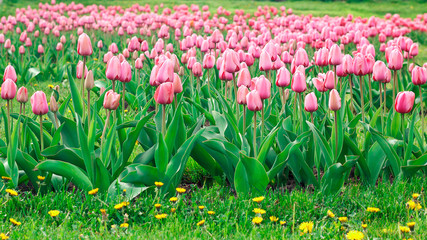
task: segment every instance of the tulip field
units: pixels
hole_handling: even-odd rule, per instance
[[[53,1],[22,6],[0,17],[0,72],[2,76],[0,126],[0,239],[36,238],[70,239],[127,238],[193,238],[374,239],[424,239],[427,225],[425,197],[427,162],[427,13],[405,12],[405,18],[394,12],[360,17],[346,12],[335,12],[334,16],[298,12],[298,1],[290,4],[262,2],[244,8],[197,4],[157,3],[150,4],[113,2],[109,5]]]

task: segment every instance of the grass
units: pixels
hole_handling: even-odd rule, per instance
[[[418,212],[406,210],[405,203],[410,200],[413,193],[419,193],[427,186],[424,178],[414,178],[410,183],[402,181],[394,184],[384,183],[375,188],[362,185],[349,184],[343,190],[342,194],[335,196],[323,196],[320,191],[311,191],[307,189],[300,189],[285,193],[280,190],[267,192],[263,201],[259,204],[251,201],[252,196],[237,198],[231,193],[229,188],[216,185],[210,188],[204,187],[188,186],[187,192],[179,197],[177,203],[172,204],[166,198],[162,200],[152,193],[145,193],[120,210],[114,209],[114,205],[126,200],[125,196],[105,202],[101,196],[90,196],[77,191],[64,191],[42,195],[37,195],[27,192],[20,193],[19,197],[2,196],[0,213],[3,223],[0,227],[0,233],[10,233],[11,240],[25,236],[30,239],[39,238],[44,236],[54,239],[135,239],[143,237],[150,239],[168,238],[205,239],[211,238],[220,239],[227,238],[250,239],[260,238],[267,239],[281,237],[285,239],[300,239],[298,227],[302,222],[314,221],[312,239],[338,239],[350,230],[362,230],[361,223],[365,222],[368,226],[364,234],[371,239],[378,237],[392,239],[400,239],[398,227],[410,221],[416,222],[415,232],[405,236],[420,239],[427,234],[427,221],[425,208]],[[251,222],[256,213],[251,212],[255,208],[261,208],[267,211],[262,216],[264,221],[258,226],[254,226]],[[270,221],[269,216],[275,216],[281,221],[287,222],[284,226]],[[380,207],[380,213],[367,213],[367,207]],[[168,213],[167,218],[158,221],[154,216],[159,213]],[[54,209],[62,212],[53,219],[47,212]],[[19,226],[12,226],[8,219],[13,218],[23,223]],[[129,228],[125,229],[118,227],[123,223],[127,213]],[[340,223],[337,218],[342,216],[348,217],[348,223]],[[421,195],[419,199],[422,206],[425,207],[425,195]],[[202,228],[195,225],[203,219],[207,222]],[[336,215],[333,219],[327,217],[328,209]],[[163,204],[159,211],[155,210],[154,203]],[[108,216],[102,216],[100,209],[105,209]],[[175,213],[170,213],[171,206],[177,209]],[[206,206],[203,211],[198,210],[198,206]],[[209,215],[206,211],[215,211],[215,215]]]

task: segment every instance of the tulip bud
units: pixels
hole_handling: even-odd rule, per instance
[[[304,107],[305,111],[310,112],[312,112],[317,111],[318,107],[317,98],[313,91],[312,93],[307,94],[304,101]]]
[[[184,68],[185,67],[181,66],[178,73],[179,76],[183,76],[185,72],[184,73]]]
[[[412,77],[412,81],[414,85],[422,85],[426,83],[427,79],[427,69],[423,67],[415,66],[411,73]]]
[[[120,103],[120,94],[116,93],[112,90],[109,90],[104,96],[104,100],[103,105],[105,109],[112,110],[116,110],[118,107]]]
[[[249,92],[246,96],[246,102],[249,110],[252,111],[259,111],[262,109],[263,105],[262,101],[259,94],[256,90]]]
[[[77,51],[79,55],[84,56],[88,56],[92,55],[93,51],[91,42],[90,37],[86,34],[84,33],[80,35],[78,40]]]
[[[15,82],[17,82],[17,77],[16,72],[13,66],[12,65],[8,65],[5,69],[4,71],[3,80],[4,82],[6,79],[10,79],[14,81]]]
[[[87,74],[85,80],[85,87],[87,91],[90,91],[94,86],[94,78],[92,70],[89,70]]]
[[[255,88],[259,95],[262,100],[267,99],[271,96],[271,82],[263,75],[261,75],[258,79],[255,84]]]
[[[335,88],[335,75],[333,71],[329,71],[326,73],[325,80],[324,84],[325,88],[330,90]]]
[[[54,96],[52,95],[50,99],[50,111],[54,113],[56,113],[58,110],[58,105]]]
[[[27,88],[23,87],[22,87],[18,89],[17,96],[17,101],[21,103],[25,103],[28,102],[28,93]]]
[[[237,85],[238,87],[243,86],[250,87],[251,83],[251,78],[249,70],[246,68],[242,68],[239,73],[237,81]]]
[[[246,97],[249,92],[249,90],[246,85],[242,85],[238,88],[237,95],[237,100],[238,104],[245,105],[247,104],[247,101]]]
[[[333,111],[337,111],[341,109],[341,99],[337,90],[336,89],[332,89],[330,92],[329,101],[329,109]]]
[[[181,93],[183,90],[182,83],[180,78],[178,74],[174,73],[174,77],[173,84],[174,94]]]
[[[1,98],[6,100],[10,100],[15,98],[16,93],[17,89],[17,87],[14,81],[10,79],[6,79],[1,86]]]
[[[285,89],[285,100],[286,102],[289,98],[290,93],[289,89]]]
[[[300,93],[305,91],[307,87],[307,86],[304,73],[300,72],[301,71],[296,71],[292,78],[292,80],[291,87],[294,92]]]
[[[159,104],[168,104],[172,103],[174,95],[174,90],[173,83],[171,82],[164,82],[158,86],[155,92],[154,97],[155,101]]]
[[[202,68],[201,64],[198,62],[196,62],[192,67],[192,72],[195,77],[201,77],[203,75]]]
[[[412,110],[415,98],[415,94],[411,91],[405,91],[403,92],[399,92],[396,97],[395,102],[395,108],[396,112],[398,112],[402,114],[408,113]]]
[[[101,87],[99,93],[99,95],[102,95],[105,91],[106,90],[105,87]]]
[[[32,106],[32,110],[35,115],[43,115],[47,113],[49,111],[45,93],[41,91],[36,91],[32,96],[30,100]]]
[[[124,61],[121,63],[120,70],[120,74],[119,81],[124,82],[130,82],[132,78],[132,73],[130,64],[126,61]]]
[[[106,69],[106,75],[107,79],[112,80],[119,80],[120,78],[120,72],[121,64],[119,58],[115,56],[114,56],[108,61]]]
[[[88,70],[86,65],[84,71],[84,76],[82,76],[83,72],[83,62],[81,61],[79,61],[76,68],[76,77],[77,79],[81,79],[86,77]]]

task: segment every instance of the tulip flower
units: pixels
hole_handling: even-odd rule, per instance
[[[260,56],[259,65],[259,70],[267,72],[273,69],[273,62],[272,62],[270,54],[266,51],[262,51]]]
[[[35,115],[39,115],[40,127],[40,147],[42,151],[43,149],[43,132],[42,117],[43,115],[48,113],[48,111],[49,111],[45,93],[41,91],[36,91],[32,96],[30,100],[32,106],[32,110]]]
[[[247,105],[247,101],[246,96],[248,95],[249,91],[249,89],[244,85],[240,85],[237,92],[237,100],[238,104],[243,105]],[[243,107],[243,135],[244,135],[246,128],[246,109],[247,108]]]
[[[116,110],[118,107],[120,103],[120,94],[114,92],[114,90],[110,90],[105,93],[104,98],[103,105],[107,112],[106,120],[105,123],[103,131],[101,137],[101,146],[103,146],[103,141],[107,127],[109,124],[110,114],[111,116],[111,111]]]
[[[403,56],[401,52],[398,48],[392,49],[388,56],[388,66],[391,71],[392,69],[394,74],[393,81],[393,104],[395,101],[395,94],[397,87],[398,89],[397,82],[397,71],[401,69],[403,65]]]
[[[17,80],[17,77],[16,72],[13,66],[9,65],[5,68],[3,78],[3,81],[7,80],[5,79],[9,79],[13,80],[16,84]]]
[[[132,72],[130,64],[129,64],[126,60],[122,62],[120,68],[120,74],[119,81],[121,81],[123,85],[122,90],[123,91],[122,96],[122,115],[124,119],[125,100],[125,85],[126,83],[131,81],[132,77]]]
[[[333,89],[334,90],[331,90],[329,98],[329,109],[334,112],[335,131],[335,154],[335,158],[339,157],[338,156],[337,151],[338,153],[338,131],[337,120],[338,122],[337,115],[337,111],[341,109],[341,99],[339,94],[337,90]]]
[[[325,76],[325,80],[324,85],[326,89],[330,90],[334,89],[336,84],[335,79],[335,74],[336,76],[335,72],[331,71],[328,71]]]
[[[80,55],[85,57],[88,56],[92,55],[93,51],[93,50],[90,38],[86,33],[82,33],[79,37],[78,39],[77,52]]]
[[[115,56],[114,56],[108,61],[106,69],[106,78],[112,81],[112,88],[114,92],[115,90],[115,81],[120,79],[120,74],[121,64],[119,59]]]
[[[312,113],[316,111],[317,111],[318,107],[317,98],[313,91],[312,93],[307,94],[304,101],[304,107],[305,111],[310,112],[311,120],[314,125],[313,115]]]
[[[251,83],[251,76],[249,71],[248,68],[242,68],[239,73],[238,75],[237,82],[237,86],[240,88],[242,86],[250,87]]]
[[[405,139],[404,120],[404,114],[411,112],[411,111],[413,107],[415,98],[415,94],[411,91],[405,91],[403,92],[399,92],[396,97],[394,107],[395,107],[395,111],[401,114],[402,119],[401,123],[402,127],[403,145],[405,145]]]
[[[166,108],[165,108],[167,103],[168,104],[172,103],[174,96],[174,87],[172,82],[167,82],[160,84],[157,88],[154,95],[154,98],[157,104],[162,104],[162,133],[164,137],[165,135],[166,122],[165,114]]]
[[[88,122],[90,125],[90,92],[91,90],[94,86],[94,78],[92,70],[89,70],[87,74],[85,80],[85,89],[87,90],[88,94],[87,102],[88,112]]]
[[[363,76],[367,74],[368,72],[368,66],[365,57],[361,54],[356,54],[356,55],[353,60],[353,73],[357,76],[359,76],[360,86],[361,109],[362,113],[362,121],[365,121],[364,114],[364,107],[365,109],[364,101]]]
[[[203,74],[202,69],[202,65],[198,62],[196,62],[192,67],[192,69],[191,69],[194,76],[196,77],[197,81],[197,90],[200,91],[200,78]]]
[[[424,140],[424,119],[423,102],[421,85],[423,85],[426,83],[427,79],[427,70],[425,67],[421,67],[417,66],[412,70],[412,82],[414,85],[418,85],[419,91],[420,100],[421,112],[421,130],[422,134],[421,135]]]
[[[253,142],[253,147],[254,155],[255,159],[257,155],[256,140],[256,112],[262,109],[263,109],[263,103],[259,94],[256,90],[249,92],[246,96],[246,100],[247,106],[249,110],[254,112],[254,117],[253,121],[254,123]]]
[[[16,95],[17,87],[14,81],[13,80],[8,78],[8,79],[5,80],[1,86],[1,98],[5,100],[7,100],[7,106],[8,126],[8,133],[6,134],[10,134],[10,127],[11,123],[10,118],[10,107],[11,103],[10,100],[14,99]]]

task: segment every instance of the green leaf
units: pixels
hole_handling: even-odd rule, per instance
[[[160,177],[158,174],[159,173],[158,169],[152,166],[145,165],[141,164],[133,164],[128,167],[134,170],[132,171],[131,171],[120,180],[121,181],[126,183],[137,184],[142,184],[146,186],[150,186],[154,185],[155,181],[159,181]]]
[[[268,176],[263,166],[257,159],[247,156],[240,152],[240,160],[236,168],[234,178],[234,183],[236,191],[239,195],[244,195],[250,192],[252,193],[263,194],[269,182]]]
[[[343,185],[345,180],[345,176],[349,174],[346,174],[349,172],[356,162],[356,160],[352,159],[351,160],[347,160],[343,165],[340,163],[336,163],[330,166],[325,172],[325,173],[322,178],[321,182],[321,186],[323,194],[328,195],[334,194],[338,192],[341,188]]]
[[[70,68],[67,68],[68,77],[68,81],[69,81],[72,99],[74,110],[81,118],[83,114],[83,108],[84,106],[82,98],[80,94],[80,92],[74,81],[73,76],[70,71]]]
[[[165,142],[161,133],[159,133],[158,136],[158,141],[156,145],[155,156],[155,164],[158,171],[158,175],[162,178],[166,172],[166,170],[169,160],[169,154],[168,147]]]
[[[18,186],[18,177],[19,179],[18,169],[16,165],[16,157],[18,149],[18,143],[19,137],[18,133],[20,124],[16,124],[14,128],[11,136],[10,139],[7,152],[7,157],[8,163],[10,170],[10,176],[12,179],[13,184],[15,187]],[[20,123],[21,118],[18,118],[18,123]]]
[[[281,125],[281,120],[276,126],[275,128],[271,130],[269,134],[265,137],[263,142],[261,144],[260,149],[258,154],[257,159],[260,163],[264,165],[265,163],[265,159],[269,150],[274,143],[275,138]]]
[[[320,149],[325,160],[326,166],[327,167],[331,166],[333,162],[332,157],[333,156],[332,151],[325,138],[319,131],[312,123],[307,121],[307,123],[309,127],[312,131],[315,139],[316,146],[320,147]]]

